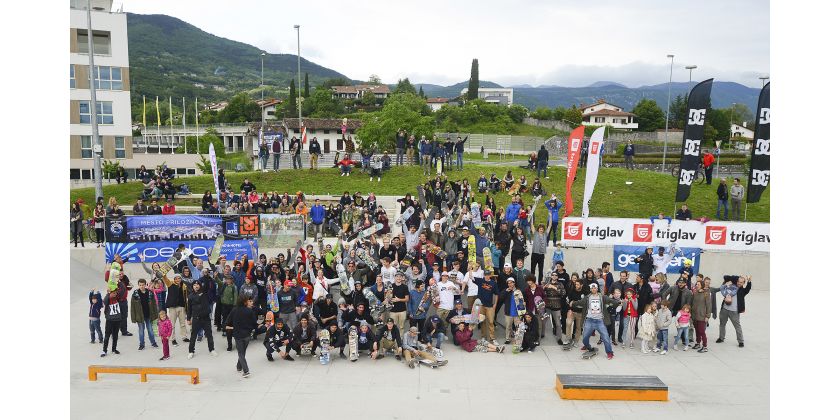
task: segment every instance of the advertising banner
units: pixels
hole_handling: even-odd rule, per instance
[[[747,190],[747,203],[753,203],[758,202],[762,194],[769,183],[770,175],[770,85],[768,82],[763,88],[760,94],[757,107],[754,137],[754,144],[752,148],[750,169]]]
[[[679,175],[675,202],[685,202],[689,197],[691,189],[700,161],[700,146],[703,139],[707,107],[710,102],[710,95],[712,87],[713,79],[708,79],[699,83],[692,88],[687,101],[687,111],[681,155]]]
[[[217,161],[215,150],[213,143],[211,142],[209,145],[209,153],[212,173],[214,182],[214,186],[217,194],[216,195],[217,198],[220,197],[220,190]]]
[[[666,246],[673,242],[678,246],[683,248],[694,247],[706,250],[731,250],[765,252],[770,252],[770,223],[723,222],[675,221],[670,223],[666,220],[634,219],[616,218],[563,218],[561,234],[563,246],[611,245]]]
[[[589,214],[589,204],[597,181],[598,173],[600,166],[601,149],[603,146],[603,138],[606,127],[600,127],[594,131],[590,139],[589,145],[586,151],[587,155],[587,168],[585,181],[584,194],[581,214],[583,218],[587,218]]]
[[[570,134],[568,144],[567,168],[566,189],[566,194],[565,199],[566,207],[564,213],[564,217],[568,217],[573,212],[574,206],[574,202],[572,196],[572,188],[576,174],[581,153],[581,149],[583,142],[585,127],[581,126],[573,130]]]
[[[295,247],[298,240],[304,240],[305,228],[304,217],[299,215],[261,214],[259,220],[259,227],[260,235],[259,242],[261,248],[291,248]]]
[[[196,256],[204,260],[208,258],[216,240],[194,240],[189,242],[181,241],[128,242],[124,243],[106,243],[105,250],[106,261],[112,261],[117,253],[128,263],[140,263],[140,254],[144,255],[146,263],[159,262],[164,262],[173,255],[179,244],[183,243]],[[256,240],[226,240],[223,244],[221,254],[231,261],[237,256],[247,255],[252,260],[258,257],[258,245]]]
[[[615,271],[627,270],[630,272],[639,272],[638,264],[633,261],[639,256],[645,252],[646,246],[624,245],[615,245],[613,249],[614,258],[613,265]],[[666,270],[668,274],[677,274],[683,265],[685,260],[690,260],[695,273],[700,272],[699,266],[700,264],[701,248],[691,248],[681,247],[670,262]],[[658,252],[655,248],[654,253]]]
[[[253,215],[226,215],[222,216],[224,231],[224,235],[226,239],[242,239],[255,238],[260,236],[260,215],[257,214]]]
[[[166,241],[213,240],[222,233],[222,227],[221,218],[217,216],[191,215],[153,215],[151,216],[126,216],[119,218],[106,218],[106,226],[105,233],[107,242],[145,242]]]

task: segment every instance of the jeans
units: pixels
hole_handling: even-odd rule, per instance
[[[245,373],[249,373],[249,370],[246,359],[246,353],[248,345],[250,340],[250,336],[243,338],[235,338],[235,342],[238,358],[236,365],[237,371],[242,371]],[[233,334],[230,331],[229,334]]]
[[[682,339],[683,345],[688,345],[689,339],[688,330],[688,326],[684,326],[686,327],[678,327],[677,330],[677,334],[675,338],[674,346],[676,347],[677,343],[678,343],[680,338]]]
[[[260,157],[262,166],[262,169],[267,169],[268,155],[264,155]]]
[[[463,152],[456,152],[456,163],[457,167],[459,170],[463,170]]]
[[[732,199],[731,201],[731,205],[733,216],[733,220],[737,220],[740,221],[741,219],[741,206],[742,200],[738,199]]]
[[[634,157],[631,155],[625,155],[624,157],[625,165],[626,169],[631,170],[635,169]]]
[[[154,331],[152,327],[151,319],[146,319],[145,321],[137,323],[138,327],[139,342],[141,347],[145,346],[145,341],[144,332],[148,331],[149,340],[152,345],[155,346],[157,345],[154,337]]]
[[[548,310],[548,312],[551,316],[551,321],[553,325],[554,334],[557,339],[562,339],[564,326],[563,319],[563,313],[562,309],[558,310]]]
[[[594,331],[598,331],[600,338],[604,344],[607,354],[612,353],[612,347],[608,331],[602,319],[586,318],[584,321],[583,344],[587,349],[591,349],[589,341]]]
[[[543,254],[531,253],[531,261],[530,265],[531,269],[531,273],[537,273],[534,271],[536,267],[539,267],[538,282],[537,284],[543,284],[544,262],[545,255]]]
[[[403,165],[405,150],[404,148],[396,148],[396,165]]]
[[[300,154],[298,153],[299,154],[294,154],[292,158],[293,169],[302,169],[302,164]]]
[[[432,173],[431,158],[431,156],[427,155],[423,155],[422,158],[422,163],[424,171],[424,175],[427,175]]]
[[[214,351],[214,343],[211,325],[211,320],[208,318],[205,319],[193,318],[192,321],[191,335],[188,349],[189,353],[194,353],[195,348],[195,344],[199,331],[203,331],[206,336],[209,351]]]
[[[427,340],[430,344],[434,339],[434,347],[440,349],[442,341],[443,341],[445,336],[442,332],[435,333],[437,334],[427,336]]]
[[[719,198],[716,213],[716,217],[721,220],[720,211],[721,207],[725,208],[724,209],[724,215],[723,219],[728,221],[728,201],[726,200],[720,200]]]
[[[721,340],[725,339],[726,331],[726,327],[727,321],[731,321],[735,328],[737,341],[740,343],[744,342],[740,320],[740,314],[736,311],[732,311],[725,309],[721,309],[720,314],[720,324],[719,337]]]
[[[713,166],[713,165],[708,166],[710,167],[704,168],[704,170],[706,182],[707,186],[712,184]]]
[[[556,248],[557,240],[557,224],[559,224],[556,221],[552,222],[551,227],[549,231],[549,235],[552,239],[554,245]]]
[[[547,172],[548,162],[546,161],[540,161],[538,162],[537,163],[537,177],[539,177],[541,171],[543,174],[543,176],[547,178]]]
[[[349,165],[342,165],[340,166],[341,172],[341,174],[350,174],[351,170],[352,167]]]
[[[668,329],[661,329],[657,331],[657,347],[667,351],[668,349]]]
[[[274,153],[274,169],[275,171],[279,169],[280,157],[280,153]]]
[[[89,328],[90,332],[91,342],[93,342],[95,338],[95,333],[98,337],[99,342],[103,342],[103,335],[101,327],[101,321],[98,319],[89,319]]]

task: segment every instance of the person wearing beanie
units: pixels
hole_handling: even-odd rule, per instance
[[[269,361],[274,361],[272,354],[277,351],[284,360],[293,361],[295,360],[288,354],[291,349],[293,337],[289,327],[285,325],[283,318],[277,317],[272,326],[267,329],[263,343],[266,349],[266,356]]]
[[[338,328],[337,322],[333,321],[329,325],[327,329],[329,333],[329,343],[327,347],[327,351],[331,351],[336,348],[339,348],[339,354],[340,358],[344,359],[348,358],[347,357],[344,352],[346,344],[346,338],[344,332]],[[321,347],[320,341],[316,341],[319,348]]]
[[[318,312],[317,317],[319,328],[326,328],[330,322],[337,321],[338,315],[338,307],[334,301],[333,303],[333,298],[331,294],[327,294],[323,300],[320,300],[314,305]],[[343,305],[343,298],[338,301]]]
[[[386,352],[393,352],[395,356],[396,360],[400,361],[402,352],[402,338],[398,326],[395,325],[393,318],[389,318],[384,326],[379,331],[377,338],[377,350],[373,356],[376,359],[384,358]]]

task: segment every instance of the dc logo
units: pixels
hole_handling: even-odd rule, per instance
[[[571,150],[574,151],[578,151],[580,147],[580,139],[572,139],[571,144]]]
[[[753,170],[752,172],[751,183],[754,185],[767,186],[769,182],[770,174],[770,170]]]
[[[123,232],[124,229],[121,223],[112,223],[110,227],[110,232],[115,236],[120,236]]]
[[[699,156],[700,146],[701,140],[696,140],[686,139],[684,147],[684,155]]]
[[[770,122],[770,108],[761,108],[760,113],[759,124],[769,124]]]
[[[239,232],[239,226],[237,222],[230,221],[232,222],[227,222],[226,225],[225,230],[227,234],[232,235],[237,235]]]
[[[755,155],[770,155],[770,139],[756,139],[755,148]]]
[[[691,185],[695,177],[695,172],[697,171],[692,170],[688,170],[682,169],[680,173],[680,177],[679,184],[682,185]]]
[[[688,125],[703,125],[705,120],[705,116],[706,110],[704,109],[690,109],[689,112]]]

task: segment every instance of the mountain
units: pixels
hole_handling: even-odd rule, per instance
[[[616,82],[608,81],[599,81],[591,84],[586,87],[600,87],[613,86],[622,87],[626,88],[626,86],[622,84]]]
[[[147,15],[127,13],[128,44],[131,75],[132,103],[142,103],[142,94],[148,97],[199,98],[199,103],[227,99],[241,91],[259,92],[261,63],[261,50],[253,46],[213,35],[179,19],[165,15]],[[297,54],[266,54],[264,58],[264,82],[266,86],[266,97],[276,96],[288,90],[289,82],[297,77]],[[301,57],[301,73],[309,73],[310,86],[314,86],[329,78],[348,78],[342,74],[309,61]]]

